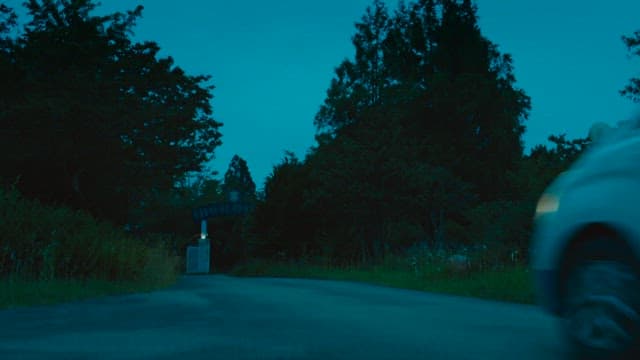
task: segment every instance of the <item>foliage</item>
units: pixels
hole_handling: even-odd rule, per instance
[[[189,180],[182,181],[172,188],[164,191],[155,191],[150,193],[140,205],[130,212],[130,221],[128,226],[134,228],[140,233],[157,233],[174,234],[184,237],[190,237],[199,232],[199,225],[194,224],[191,213],[194,208],[202,205],[220,200],[220,182],[214,178],[208,178],[202,174]]]
[[[232,191],[238,191],[242,201],[251,202],[255,201],[256,191],[256,187],[251,175],[246,161],[237,155],[234,155],[224,176],[223,192],[227,195]]]
[[[309,211],[304,203],[305,193],[310,187],[308,169],[293,153],[287,151],[281,163],[275,166],[272,173],[266,178],[263,199],[258,202],[250,223],[253,236],[253,241],[251,245],[252,253],[259,256],[275,258],[300,258],[319,254],[318,247],[314,242],[313,223],[317,217],[323,217],[328,214],[315,214]]]
[[[353,38],[355,57],[340,63],[328,88],[326,98],[315,118],[317,144],[302,161],[289,153],[266,182],[265,194],[249,224],[254,255],[272,259],[315,259],[323,263],[340,265],[377,263],[416,244],[423,244],[434,249],[456,249],[462,246],[489,246],[493,253],[483,255],[482,263],[526,261],[534,209],[538,197],[551,180],[568,167],[591,144],[588,139],[568,140],[565,135],[550,136],[552,147],[540,145],[524,155],[521,138],[530,107],[530,98],[515,86],[512,59],[482,34],[477,23],[475,4],[468,0],[427,0],[403,3],[392,14],[382,1],[375,0],[358,23]]]
[[[45,206],[38,201],[23,199],[16,190],[4,190],[0,188],[0,277],[17,276],[29,279],[51,280],[56,278],[69,279],[98,279],[112,281],[142,281],[148,284],[166,283],[175,280],[179,264],[168,237],[149,236],[142,240],[132,236],[104,221],[100,221],[85,213],[64,207]]]
[[[531,304],[535,301],[532,277],[526,267],[512,264],[496,270],[485,270],[472,273],[455,274],[444,271],[443,264],[436,260],[427,264],[417,272],[405,265],[398,266],[396,261],[392,260],[379,265],[367,267],[343,267],[329,266],[322,264],[281,262],[275,261],[255,260],[234,268],[231,275],[240,276],[257,276],[303,278],[331,280],[353,281],[421,291],[445,293],[455,295]]]
[[[25,3],[30,19],[23,28],[22,35],[4,41],[0,71],[5,81],[0,92],[0,152],[3,164],[0,176],[10,180],[20,176],[18,188],[27,196],[49,202],[65,204],[120,223],[128,221],[129,212],[160,191],[168,191],[189,172],[199,171],[220,143],[219,123],[212,118],[210,76],[191,76],[175,65],[171,57],[158,57],[159,47],[155,42],[136,43],[130,39],[134,27],[143,10],[140,6],[131,11],[101,16],[92,15],[97,4],[89,0],[31,1]],[[12,24],[4,20],[0,29]]]
[[[2,46],[0,49],[4,50],[11,45],[11,39],[4,36],[9,33],[11,29],[15,27],[17,22],[17,16],[14,11],[3,3],[0,3],[0,35],[4,35],[0,39],[0,43]]]
[[[218,271],[226,271],[239,262],[247,260],[251,239],[248,229],[248,224],[251,219],[246,216],[226,216],[207,220],[209,236],[212,242],[212,254],[213,270]],[[246,161],[238,155],[234,155],[226,172],[222,183],[209,181],[202,182],[202,192],[198,203],[204,206],[207,192],[215,193],[215,197],[210,195],[208,203],[216,203],[233,201],[230,196],[230,192],[236,192],[240,197],[236,200],[253,205],[256,201],[256,188]],[[217,186],[215,192],[213,186]]]
[[[288,152],[266,180],[264,192],[258,195],[246,161],[235,154],[222,180],[201,171],[220,142],[219,123],[212,118],[210,77],[188,75],[169,58],[158,57],[159,46],[152,42],[136,43],[130,38],[143,8],[102,16],[92,15],[97,4],[89,0],[29,1],[25,3],[31,20],[17,34],[15,13],[4,4],[0,5],[0,76],[6,80],[0,88],[0,182],[14,181],[25,196],[88,211],[94,216],[125,225],[136,232],[173,234],[153,242],[163,244],[154,250],[93,217],[62,207],[52,208],[24,201],[11,192],[2,193],[7,217],[0,224],[9,229],[0,245],[0,273],[18,272],[37,277],[65,276],[115,278],[170,274],[162,264],[167,246],[180,253],[197,232],[189,214],[194,207],[228,200],[230,191],[239,191],[243,201],[257,205],[250,216],[210,219],[209,226],[216,270],[227,270],[252,256],[276,260],[307,262],[312,260],[331,265],[370,265],[401,257],[418,246],[426,246],[432,252],[487,246],[493,250],[478,255],[479,269],[497,262],[526,261],[532,216],[539,195],[557,175],[568,168],[591,143],[588,139],[568,140],[564,134],[550,136],[551,147],[539,145],[524,155],[521,138],[531,105],[528,95],[516,86],[512,59],[482,34],[472,0],[417,0],[401,3],[393,12],[380,0],[375,0],[356,24],[352,41],[356,55],[338,64],[324,101],[314,119],[317,143],[302,160]],[[640,34],[622,38],[633,55],[639,55]],[[633,78],[621,93],[637,102],[639,82]],[[29,220],[35,213],[42,221]]]
[[[551,148],[541,145],[534,147],[528,155],[522,157],[515,169],[506,174],[511,187],[502,200],[480,203],[466,214],[469,224],[467,231],[472,242],[477,243],[488,244],[493,247],[505,246],[510,249],[517,249],[522,259],[527,259],[529,244],[533,223],[533,218],[537,201],[544,190],[559,174],[568,169],[571,164],[586,150],[591,142],[585,138],[566,140],[566,135],[551,135],[548,140],[555,145]],[[511,255],[504,254],[498,257],[506,258]]]
[[[443,243],[445,235],[445,220],[458,214],[472,201],[470,186],[462,181],[445,168],[430,165],[419,160],[415,145],[403,139],[400,131],[385,121],[375,122],[371,120],[367,127],[356,127],[351,133],[338,136],[334,140],[320,145],[309,158],[311,188],[307,191],[306,204],[322,215],[321,231],[334,241],[333,254],[346,260],[364,262],[381,257],[385,251],[395,251],[410,244],[407,238],[396,238],[387,229],[394,228],[398,231],[412,231],[414,240],[430,239],[433,243]],[[398,224],[403,224],[404,230],[398,229]]]
[[[318,143],[303,162],[287,160],[274,170],[264,202],[256,211],[257,231],[274,254],[280,249],[287,257],[310,253],[317,254],[336,263],[365,263],[381,259],[385,254],[397,252],[417,241],[426,241],[435,246],[468,241],[469,212],[480,201],[504,201],[510,185],[507,175],[515,170],[522,155],[521,135],[529,107],[529,97],[516,87],[510,57],[499,53],[496,46],[482,35],[477,25],[475,6],[469,1],[426,1],[403,4],[391,15],[382,1],[374,1],[357,24],[353,42],[356,57],[343,61],[337,68],[325,101],[315,118]]]
[[[381,2],[376,1],[357,25],[357,34],[352,38],[356,52],[355,61],[345,60],[336,70],[336,78],[332,81],[325,102],[314,120],[319,131],[337,136],[354,126],[377,120],[370,115],[382,111],[395,116],[385,119],[397,128],[404,127],[401,135],[404,141],[414,137],[420,145],[420,161],[446,167],[465,182],[475,185],[477,194],[483,199],[496,199],[507,184],[502,180],[506,172],[512,169],[522,153],[521,136],[524,130],[522,122],[527,117],[530,101],[524,92],[514,87],[515,80],[510,56],[499,53],[496,46],[482,35],[477,25],[475,6],[469,1],[444,0],[440,1],[422,1],[401,6],[392,17]]]
[[[153,192],[131,215],[131,222],[143,232],[172,234],[175,249],[181,254],[185,253],[187,245],[194,242],[199,236],[200,224],[193,221],[191,214],[194,208],[214,203],[220,203],[229,201],[229,191],[235,190],[241,194],[241,201],[252,203],[256,202],[255,186],[246,163],[243,159],[236,155],[231,161],[223,182],[216,178],[217,173],[205,174],[193,174],[186,180],[181,181],[169,190]],[[208,232],[212,247],[212,262],[214,271],[227,270],[237,262],[246,259],[248,253],[247,218],[232,216],[208,219]]]
[[[629,83],[620,93],[635,102],[640,102],[640,78],[632,78]],[[622,39],[624,43],[627,47],[630,53],[635,56],[640,56],[640,31],[636,31],[632,36],[623,36]]]

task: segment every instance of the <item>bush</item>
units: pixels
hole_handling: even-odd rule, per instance
[[[469,232],[474,244],[485,244],[492,249],[496,262],[510,263],[515,259],[526,263],[532,228],[533,216],[535,204],[528,201],[497,201],[482,204],[471,210],[468,215],[471,223]]]
[[[398,260],[418,276],[428,277],[434,274],[451,273],[481,273],[489,271],[496,271],[516,267],[526,267],[526,263],[520,249],[500,244],[494,244],[488,245],[484,244],[443,248],[435,248],[430,246],[425,242],[415,244],[407,250],[405,254],[387,259],[386,264],[390,261],[397,264]]]
[[[145,241],[133,237],[109,223],[94,218],[86,213],[63,207],[46,206],[36,201],[24,199],[16,190],[5,190],[0,188],[0,277],[15,275],[26,278],[46,280],[54,278],[83,279],[97,279],[113,281],[130,281],[154,279],[169,282],[176,278],[178,260],[175,255],[171,255],[168,248],[169,243],[166,238],[150,238]]]

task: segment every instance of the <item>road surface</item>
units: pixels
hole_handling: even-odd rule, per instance
[[[112,297],[53,306],[0,310],[0,359],[277,359],[560,359],[566,356],[556,322],[535,307],[432,294],[345,282],[265,278],[237,278],[222,276],[191,276],[182,278],[177,285],[169,289],[152,293]]]

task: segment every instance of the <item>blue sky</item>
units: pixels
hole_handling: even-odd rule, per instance
[[[210,74],[215,86],[213,104],[215,118],[222,123],[223,145],[217,149],[211,168],[223,175],[233,155],[238,154],[247,161],[255,182],[260,189],[265,178],[289,149],[302,158],[314,141],[313,118],[323,101],[335,67],[346,57],[352,57],[354,52],[350,39],[355,30],[354,26],[372,0],[277,1],[185,0],[180,1],[158,0],[123,1],[103,0],[100,12],[123,11],[141,3],[145,9],[135,31],[136,40],[155,40],[162,48],[161,55],[171,55],[179,66],[191,74]],[[611,0],[606,2],[591,0],[477,0],[479,23],[484,35],[499,46],[500,50],[513,56],[517,86],[523,88],[532,99],[533,107],[524,137],[526,148],[545,142],[549,134],[566,133],[569,138],[584,137],[593,123],[602,121],[613,124],[632,116],[640,107],[617,94],[631,76],[640,76],[640,60],[629,58],[620,37],[640,29],[640,0]],[[4,2],[16,9],[22,1],[12,0]],[[397,0],[385,2],[390,9],[396,9]]]

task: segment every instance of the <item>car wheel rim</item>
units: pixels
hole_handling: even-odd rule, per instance
[[[632,338],[630,326],[633,322],[634,315],[630,315],[628,311],[612,306],[610,301],[604,301],[593,299],[587,304],[581,305],[571,318],[571,333],[574,334],[575,340],[582,344],[591,348],[611,351],[623,348],[631,342]]]
[[[624,350],[634,339],[639,316],[636,310],[630,305],[633,301],[626,293],[636,285],[637,279],[631,270],[622,264],[611,262],[603,262],[599,261],[586,264],[577,270],[569,289],[569,303],[571,312],[568,317],[569,334],[582,346],[599,351],[615,352]]]

